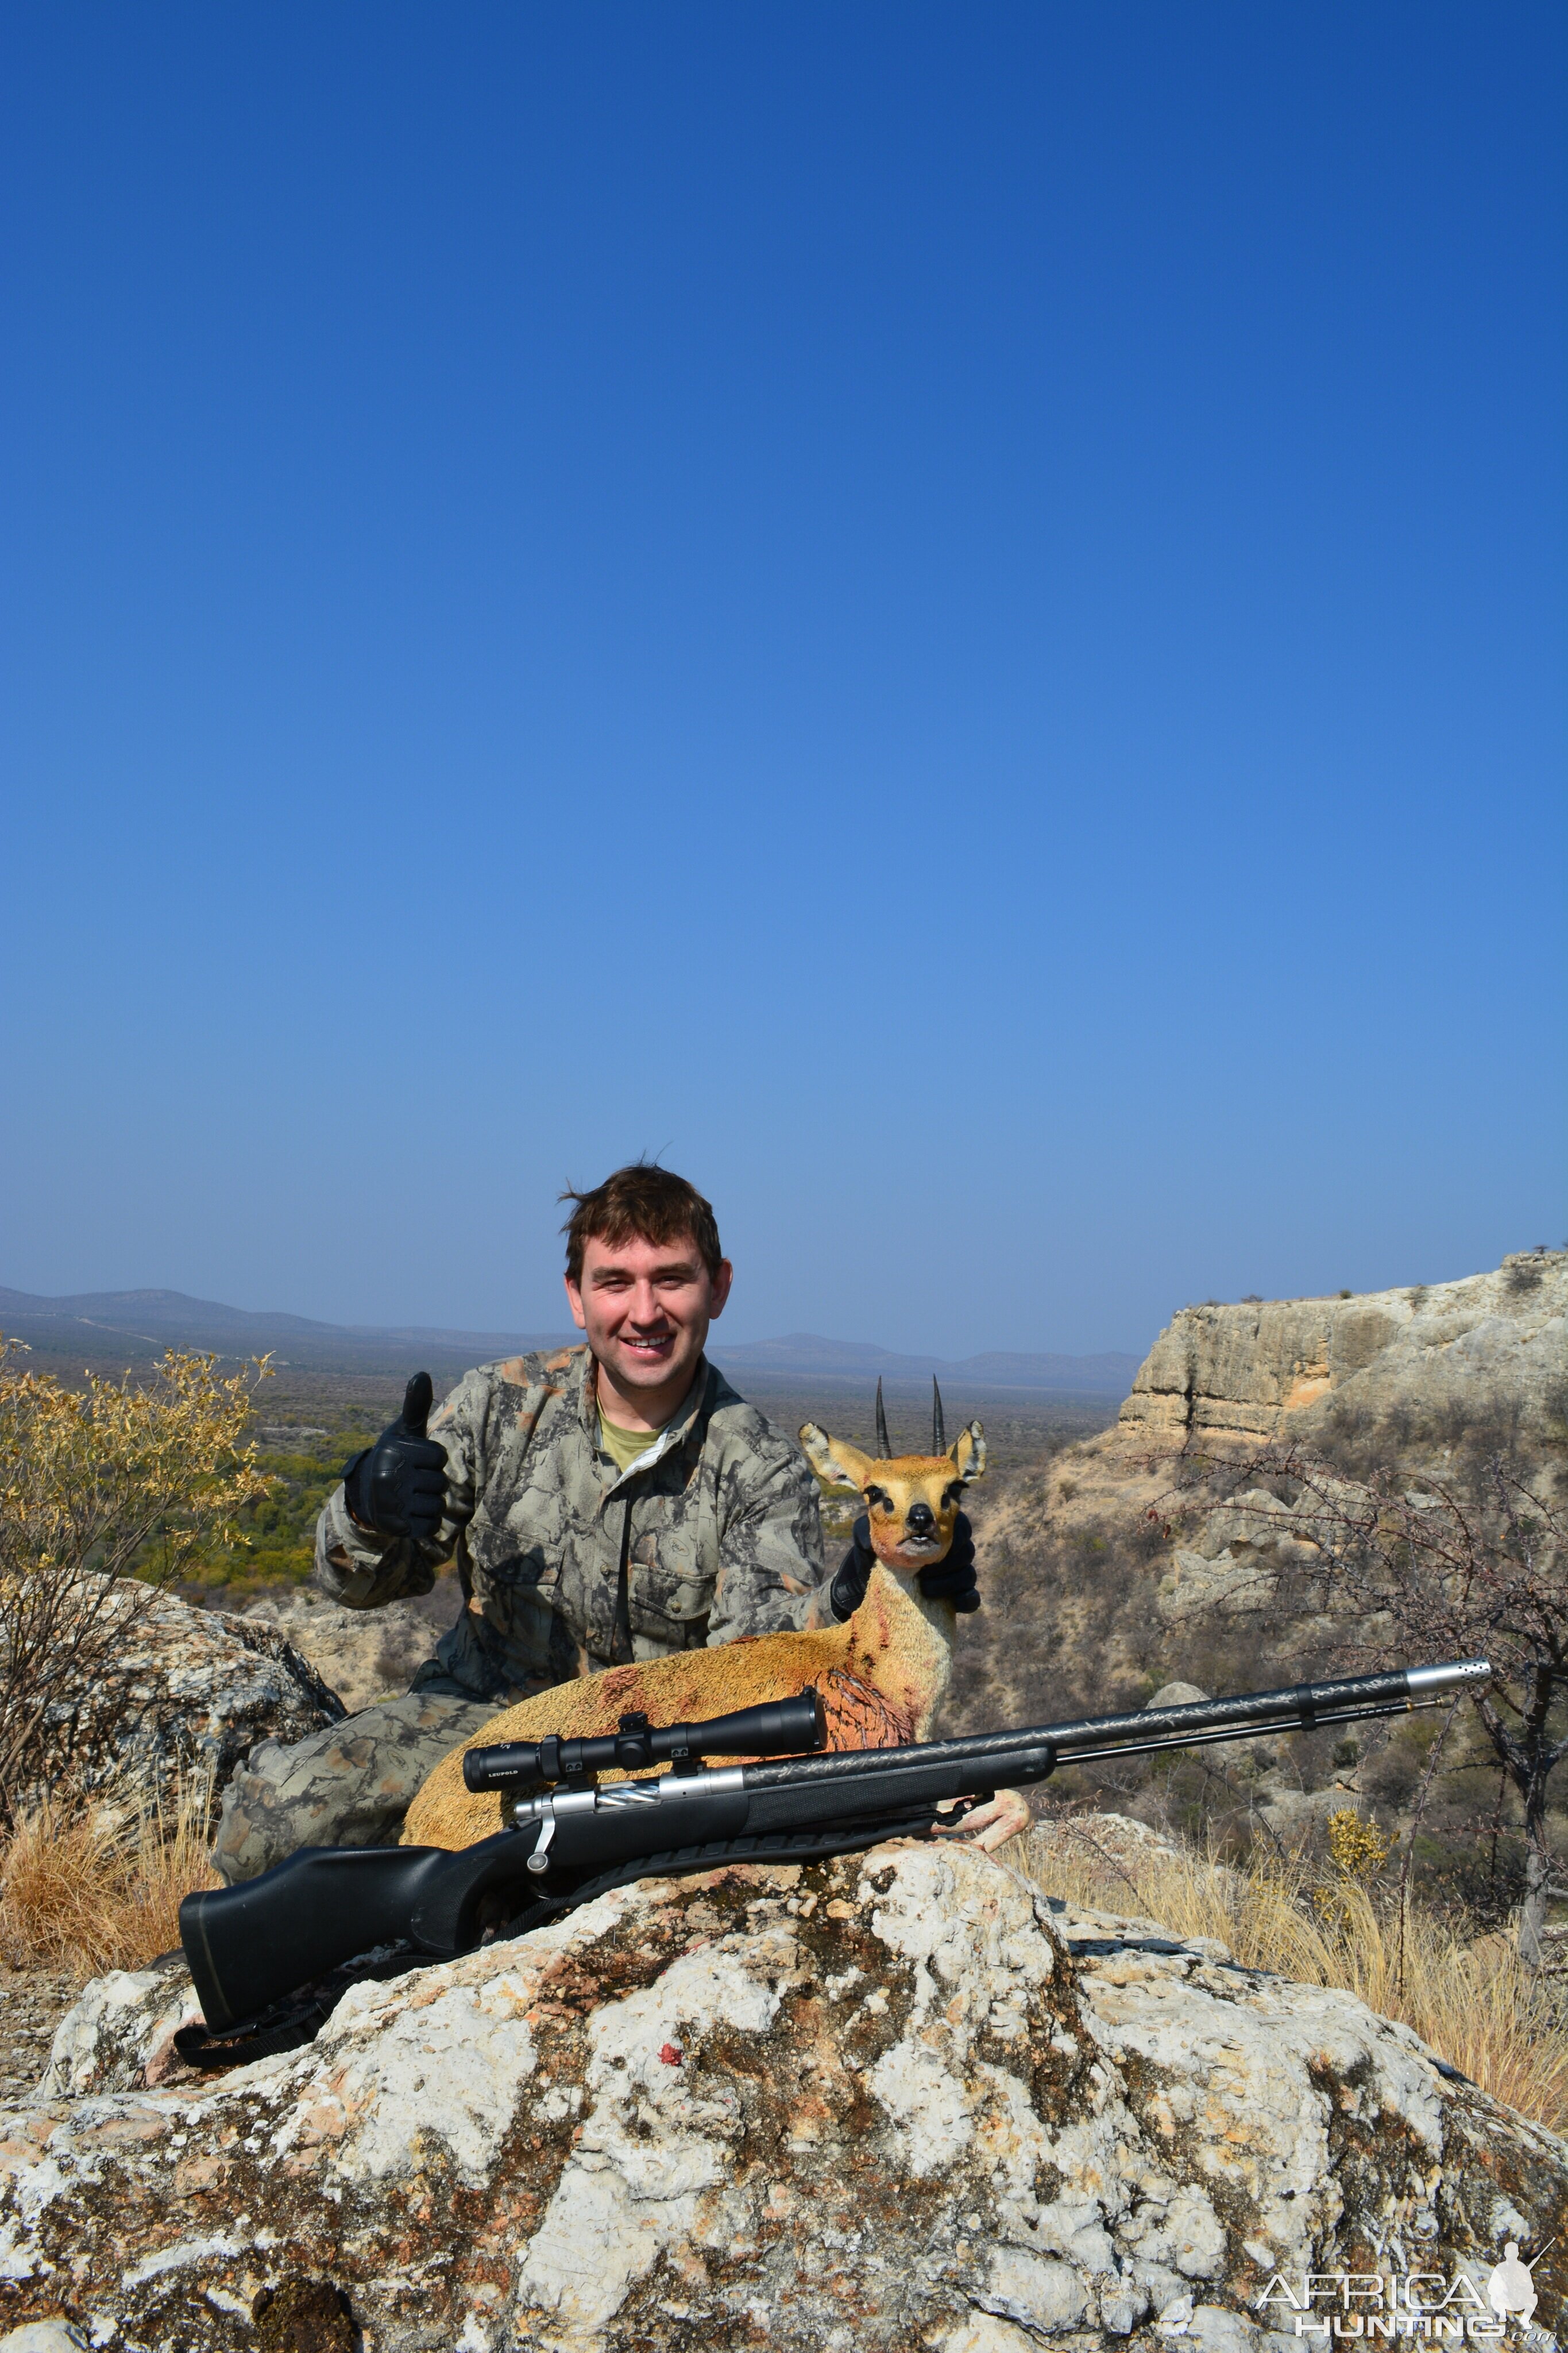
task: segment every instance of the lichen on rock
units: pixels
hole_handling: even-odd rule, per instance
[[[1218,1947],[1068,1907],[971,1848],[902,1843],[810,1867],[748,1867],[620,1889],[534,1935],[350,1991],[311,2046],[210,2079],[170,2068],[168,2040],[190,1991],[174,1963],[89,1989],[58,2036],[47,2094],[0,2116],[0,2326],[62,2317],[97,2346],[214,2352],[256,2345],[256,2300],[300,2281],[341,2289],[374,2353],[612,2353],[721,2346],[997,2353],[1186,2339],[1224,2353],[1268,2346],[1258,2299],[1274,2273],[1493,2262],[1507,2234],[1542,2243],[1568,2219],[1568,2148],[1441,2069],[1415,2038],[1341,1995],[1242,1969]],[[1547,2317],[1562,2289],[1556,2250],[1536,2270]]]

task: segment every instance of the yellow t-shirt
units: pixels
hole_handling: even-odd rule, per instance
[[[623,1476],[638,1458],[658,1444],[662,1431],[628,1430],[610,1422],[601,1408],[599,1417],[600,1442],[602,1449],[613,1458]]]

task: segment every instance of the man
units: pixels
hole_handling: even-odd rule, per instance
[[[507,1704],[560,1682],[626,1661],[847,1617],[863,1595],[871,1558],[863,1525],[830,1587],[825,1583],[817,1484],[799,1450],[736,1394],[703,1355],[710,1322],[723,1311],[733,1279],[709,1202],[673,1172],[637,1163],[570,1199],[565,1292],[584,1346],[524,1356],[468,1372],[425,1428],[432,1393],[427,1375],[412,1381],[400,1419],[351,1463],[319,1519],[314,1581],[346,1608],[364,1609],[431,1590],[438,1566],[455,1555],[465,1607],[403,1696],[378,1704],[289,1748],[263,1743],[228,1787],[214,1860],[230,1883],[254,1876],[301,1845],[391,1842],[415,1794],[439,1759]],[[921,1577],[926,1590],[975,1607],[973,1545],[963,1522],[949,1557]]]

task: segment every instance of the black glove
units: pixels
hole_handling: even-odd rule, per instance
[[[969,1614],[983,1606],[977,1588],[975,1552],[972,1525],[962,1510],[955,1516],[952,1539],[944,1558],[918,1571],[918,1581],[923,1597],[928,1600],[947,1599],[959,1614]]]
[[[918,1581],[923,1597],[928,1599],[948,1599],[959,1614],[968,1614],[982,1606],[977,1588],[972,1525],[962,1512],[956,1514],[952,1540],[944,1558],[918,1571]],[[868,1515],[862,1515],[853,1524],[851,1549],[846,1554],[830,1587],[830,1605],[838,1622],[844,1622],[863,1601],[876,1556],[871,1546]]]
[[[865,1597],[875,1556],[870,1546],[868,1515],[861,1514],[853,1525],[851,1549],[845,1555],[830,1588],[829,1601],[836,1620],[842,1623],[851,1617]]]
[[[343,1467],[342,1477],[349,1511],[358,1525],[385,1536],[427,1542],[436,1536],[445,1511],[447,1479],[446,1450],[425,1434],[434,1390],[429,1373],[420,1372],[408,1382],[401,1415],[381,1435],[373,1446],[354,1455]]]

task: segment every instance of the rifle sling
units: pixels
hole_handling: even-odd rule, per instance
[[[403,1946],[343,1966],[317,1982],[295,1990],[252,2018],[222,2029],[213,2029],[199,2021],[181,2027],[173,2038],[175,2050],[184,2063],[207,2072],[246,2064],[310,2042],[351,1986],[405,1973],[420,1960],[411,1947]]]
[[[174,2037],[174,2048],[184,2063],[206,2072],[238,2066],[310,2044],[331,2011],[316,2000],[277,2004],[263,2016],[218,2033],[196,2022],[181,2027]]]

